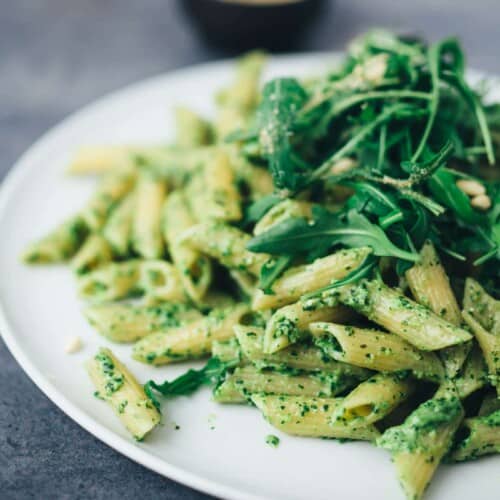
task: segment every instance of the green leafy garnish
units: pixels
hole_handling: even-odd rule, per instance
[[[223,379],[227,371],[236,365],[238,361],[224,362],[220,361],[216,356],[209,359],[205,366],[198,370],[190,369],[172,381],[166,381],[160,384],[150,380],[144,386],[145,393],[151,400],[157,408],[160,408],[160,403],[157,397],[157,393],[161,395],[165,398],[172,398],[191,394],[204,385],[215,386]]]

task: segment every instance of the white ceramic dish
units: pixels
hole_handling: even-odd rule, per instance
[[[83,204],[93,185],[93,180],[65,176],[64,171],[72,152],[82,144],[144,142],[168,139],[172,131],[169,110],[181,102],[205,113],[212,112],[212,94],[231,78],[232,63],[223,62],[185,69],[137,84],[103,99],[66,120],[36,143],[16,164],[2,186],[0,194],[0,299],[1,305],[0,326],[3,337],[15,357],[31,378],[52,401],[88,431],[123,454],[159,473],[198,489],[221,497],[239,499],[301,499],[398,500],[403,498],[387,453],[364,443],[340,444],[332,441],[295,438],[280,434],[266,423],[257,410],[249,407],[221,406],[211,402],[207,389],[190,398],[179,398],[164,405],[165,424],[144,443],[138,444],[129,437],[107,405],[92,397],[93,389],[83,368],[83,362],[93,354],[98,346],[109,344],[93,331],[82,316],[70,269],[63,267],[26,267],[19,262],[18,256],[28,242],[43,234]],[[481,498],[494,500],[500,493],[499,456],[467,464],[441,467],[429,489],[428,500]],[[271,62],[268,76],[304,74],[322,68],[333,56],[310,55],[279,57]],[[130,347],[112,346],[142,381],[174,377],[186,369],[186,365],[152,369],[129,359]],[[84,350],[74,355],[64,354],[66,338],[77,335],[84,340]],[[280,446],[275,450],[264,443],[269,432],[281,437]]]

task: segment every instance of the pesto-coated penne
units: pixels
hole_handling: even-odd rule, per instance
[[[479,410],[478,416],[486,416],[499,410],[500,410],[500,400],[495,392],[489,392],[484,397]]]
[[[312,203],[304,201],[285,199],[270,209],[256,224],[253,231],[254,235],[258,235],[268,230],[272,227],[284,221],[289,218],[296,217],[302,217],[311,218]]]
[[[145,295],[146,301],[149,305],[154,305],[158,303],[174,301],[175,302],[181,302],[186,300],[186,298],[178,270],[170,263],[162,260],[148,260],[146,261],[141,261],[139,285],[141,290]]]
[[[253,253],[246,249],[246,245],[250,239],[250,236],[237,228],[233,227],[221,222],[212,222],[214,223],[197,224],[183,233],[180,240],[193,248],[210,256],[217,260],[223,265],[229,268],[234,268],[241,271],[245,271],[258,276],[262,265],[269,259],[269,255],[265,254]]]
[[[265,60],[265,54],[256,51],[247,54],[239,60],[234,81],[226,89],[219,93],[217,101],[219,106],[215,123],[215,127],[217,139],[221,141],[231,132],[238,129],[244,129],[258,100],[259,81]]]
[[[453,437],[463,418],[464,412],[459,399],[450,395],[438,395],[422,404],[399,426],[388,428],[377,441],[377,445],[390,451],[397,473],[399,481],[405,491],[408,498],[418,500],[422,498],[424,492],[442,459],[451,447]]]
[[[342,402],[341,398],[310,397],[304,396],[276,395],[254,394],[251,398],[253,403],[260,409],[266,419],[271,425],[288,434],[299,436],[362,440],[372,441],[378,437],[379,433],[373,425],[363,426],[348,426],[331,422],[330,415]]]
[[[468,332],[444,320],[425,307],[411,300],[398,291],[390,288],[380,281],[363,280],[353,285],[348,285],[339,289],[339,297],[341,302],[354,309],[393,333],[398,335],[419,349],[428,351],[441,349],[452,345],[459,344],[469,341],[472,337]]]
[[[222,341],[214,341],[212,344],[212,349],[211,353],[212,357],[216,357],[223,362],[229,362],[234,361],[243,362],[244,358],[244,355],[237,339],[238,338],[232,338]]]
[[[275,281],[271,288],[273,294],[267,294],[259,289],[253,299],[252,308],[258,310],[276,308],[298,301],[303,295],[329,285],[332,281],[342,279],[359,266],[372,251],[366,247],[356,249],[342,250],[323,258],[317,259],[311,264],[291,268]]]
[[[257,288],[258,281],[256,277],[248,272],[236,269],[229,270],[229,274],[233,280],[234,280],[238,287],[245,296],[249,298],[253,296]]]
[[[88,234],[88,228],[84,220],[80,215],[76,215],[61,224],[46,236],[39,240],[29,245],[22,256],[23,261],[29,264],[40,264],[62,262],[74,256],[85,240]]]
[[[133,215],[135,207],[135,199],[134,192],[130,192],[123,200],[122,199],[110,215],[103,229],[102,233],[104,237],[112,247],[113,253],[119,257],[126,257],[129,253],[131,240]]]
[[[341,403],[334,411],[332,415],[332,422],[347,425],[365,425],[372,424],[380,420],[393,411],[398,405],[409,397],[415,391],[415,382],[409,377],[407,372],[400,372],[396,373],[380,373],[363,382],[359,385],[343,399]]]
[[[208,122],[196,113],[185,107],[180,106],[175,108],[176,136],[176,145],[182,148],[191,148],[210,144],[212,140],[212,130],[209,122]]]
[[[214,341],[226,340],[234,336],[233,327],[240,322],[249,311],[248,307],[242,304],[226,310],[214,310],[208,316],[181,327],[167,329],[163,331],[150,334],[135,344],[133,352],[134,359],[148,364],[161,365],[183,360],[200,358],[210,353]]]
[[[474,342],[473,346],[459,374],[454,380],[455,386],[460,399],[464,399],[474,392],[488,384],[488,370],[481,351],[478,345]]]
[[[135,194],[135,204],[132,225],[132,247],[139,255],[147,259],[158,259],[162,257],[164,253],[164,246],[161,225],[162,209],[167,190],[165,181],[142,170],[139,178]]]
[[[105,238],[101,234],[95,233],[90,235],[77,253],[72,259],[71,266],[76,274],[84,274],[104,264],[111,262],[113,258],[113,252],[111,247]]]
[[[411,370],[416,377],[438,382],[444,378],[444,370],[440,360],[435,353],[420,351],[397,335],[376,330],[359,328],[331,323],[312,323],[309,328],[315,343],[319,347],[329,356],[335,360],[378,371],[391,372],[405,370]]]
[[[109,349],[101,348],[97,354],[87,363],[87,370],[96,388],[95,396],[108,402],[124,425],[136,440],[142,440],[160,421],[160,413],[152,402],[146,395],[142,387],[130,372],[113,354]]]
[[[500,334],[496,335],[487,331],[468,311],[463,311],[462,313],[465,321],[473,332],[480,347],[488,369],[488,376],[491,384],[496,387],[498,396],[500,397]]]
[[[213,157],[206,163],[204,171],[204,193],[205,205],[203,213],[203,219],[215,219],[223,221],[236,221],[242,219],[241,202],[241,196],[236,186],[236,182],[234,170],[228,155],[223,149],[215,150]]]
[[[179,326],[200,319],[202,315],[195,309],[181,303],[167,303],[155,306],[140,306],[129,304],[113,303],[95,305],[87,308],[84,312],[90,324],[103,336],[114,342],[133,342],[153,332]]]
[[[281,394],[309,396],[324,396],[329,397],[341,393],[357,384],[357,379],[349,376],[338,376],[334,374],[319,372],[314,373],[297,371],[277,371],[270,369],[260,369],[255,366],[247,365],[237,368],[225,381],[223,385],[214,392],[214,399],[220,402],[220,395],[221,391],[227,396],[229,387],[238,389],[243,397],[241,401],[248,398],[255,393]]]
[[[193,226],[195,222],[190,212],[184,196],[181,191],[176,191],[168,196],[163,208],[162,227],[164,237],[168,244],[170,254],[172,258],[174,265],[178,269],[180,278],[185,291],[194,302],[199,303],[203,298],[207,292],[212,280],[212,266],[209,258],[204,255],[200,252],[190,247],[185,243],[179,241],[180,235],[186,230]]]
[[[279,370],[283,370],[288,368],[306,371],[320,371],[326,373],[335,374],[339,376],[348,376],[363,380],[369,377],[372,373],[371,371],[327,358],[322,350],[310,344],[298,343],[272,354],[266,353],[263,348],[264,340],[264,329],[253,326],[237,325],[233,328],[237,337],[243,356],[259,367],[271,367]]]
[[[84,174],[99,174],[117,169],[125,169],[130,168],[133,164],[133,157],[131,153],[134,149],[132,146],[118,145],[99,145],[95,146],[87,146],[79,148],[75,153],[68,168],[68,173],[77,175]]]
[[[471,278],[466,278],[463,305],[464,310],[468,313],[488,331],[496,335],[500,335],[500,302],[489,295],[479,283]]]
[[[464,426],[469,433],[467,437],[458,443],[451,456],[451,459],[457,461],[471,460],[487,454],[500,453],[500,409],[488,415],[465,419]]]
[[[321,307],[311,310],[305,310],[301,301],[282,307],[275,311],[271,318],[267,323],[264,340],[264,351],[267,353],[274,353],[279,351],[294,343],[308,335],[308,328],[311,323],[318,322],[322,322],[345,323],[353,318],[353,311],[342,305],[327,307]]]
[[[82,211],[81,215],[87,225],[91,230],[96,231],[102,228],[111,212],[116,206],[134,187],[136,180],[136,170],[132,168],[112,170],[105,175],[100,182],[98,187]]]
[[[459,327],[462,322],[461,313],[446,272],[432,243],[427,241],[420,252],[421,260],[408,270],[405,275],[412,294],[418,303],[428,308],[451,324]],[[447,373],[450,377],[455,377],[464,362],[471,347],[471,343],[465,343],[447,348],[440,353],[445,365]]]
[[[139,282],[141,273],[141,261],[137,260],[131,260],[119,263],[110,263],[78,278],[78,288],[79,294],[82,298],[98,302],[102,302],[120,299],[127,297],[136,293],[140,290]]]

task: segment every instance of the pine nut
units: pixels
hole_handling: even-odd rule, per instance
[[[492,204],[491,200],[489,196],[485,194],[479,194],[481,195],[474,196],[471,201],[471,206],[478,209],[486,211],[486,210],[490,209]]]
[[[457,187],[466,194],[470,196],[475,196],[484,195],[486,192],[485,186],[474,180],[461,179],[456,182]]]

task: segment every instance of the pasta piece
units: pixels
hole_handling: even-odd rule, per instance
[[[311,218],[312,203],[308,202],[289,199],[285,199],[270,209],[255,225],[253,233],[257,235],[265,232],[274,226],[286,220],[286,219],[294,217],[299,218]]]
[[[379,281],[362,280],[356,284],[339,288],[339,297],[341,302],[350,307],[409,342],[421,350],[432,351],[471,340],[472,336],[466,331],[449,323],[435,314],[425,307],[409,299],[397,290],[391,289]]]
[[[96,388],[96,396],[108,402],[124,425],[136,440],[140,441],[160,423],[160,414],[154,404],[146,395],[142,387],[130,372],[113,354],[109,349],[101,348],[95,357],[88,362],[87,367],[88,373]]]
[[[467,278],[465,285],[464,298],[464,310],[467,312],[487,330],[496,335],[500,335],[500,302],[487,294],[480,284],[471,278]]]
[[[321,348],[329,357],[342,362],[378,371],[391,372],[403,370],[411,370],[416,377],[438,382],[444,378],[444,369],[436,353],[420,351],[397,335],[382,332],[377,330],[365,329],[329,323],[313,323],[308,327],[317,346]]]
[[[234,82],[226,89],[218,94],[218,99],[219,109],[217,115],[215,126],[217,139],[222,140],[231,132],[238,129],[244,129],[251,114],[257,103],[259,92],[259,82],[262,70],[265,60],[265,54],[256,51],[245,55],[238,62]]]
[[[191,248],[186,244],[178,241],[181,234],[186,230],[193,226],[194,220],[185,201],[183,193],[179,191],[176,191],[169,195],[164,205],[163,211],[162,226],[164,237],[168,244],[170,253],[175,266],[178,269],[180,278],[185,291],[194,302],[199,303],[205,296],[212,280],[212,268],[210,260],[198,251]]]
[[[135,200],[134,191],[125,197],[112,212],[105,225],[102,233],[104,237],[112,247],[113,253],[120,257],[124,257],[129,254],[132,229],[132,223],[135,206]]]
[[[237,388],[245,399],[256,393],[280,394],[310,396],[324,396],[329,397],[340,393],[354,386],[358,381],[352,377],[337,377],[331,374],[320,372],[316,373],[304,372],[289,372],[270,370],[266,369],[262,370],[252,365],[238,367],[225,381],[224,393],[230,385]],[[214,395],[217,401],[218,392],[217,388]]]
[[[186,148],[191,148],[210,144],[212,140],[212,132],[210,124],[196,113],[185,107],[177,107],[175,110],[176,134],[176,143],[179,147]]]
[[[145,172],[141,172],[135,194],[135,208],[132,225],[132,247],[139,255],[147,259],[158,259],[162,257],[164,253],[164,248],[161,224],[162,207],[165,199],[167,190],[165,182]]]
[[[480,348],[475,343],[463,367],[461,372],[454,380],[455,385],[460,399],[464,399],[474,392],[488,384],[488,371]]]
[[[136,360],[153,365],[161,365],[182,360],[200,358],[211,352],[213,342],[230,339],[234,336],[233,326],[239,323],[249,311],[248,307],[242,304],[228,310],[214,310],[208,316],[184,326],[168,329],[148,335],[134,345],[133,356]]]
[[[459,400],[456,396],[441,393],[420,405],[401,425],[387,429],[377,441],[377,445],[389,450],[398,475],[399,480],[408,498],[418,500],[422,498],[424,492],[442,459],[451,447],[453,437],[463,418],[464,412]]]
[[[242,404],[249,403],[247,399],[243,394],[240,386],[235,385],[235,380],[231,375],[215,388],[213,394],[213,401],[214,401],[220,404]]]
[[[217,260],[224,266],[237,269],[241,271],[246,271],[254,275],[258,276],[262,265],[269,259],[269,255],[254,253],[246,249],[246,245],[251,236],[236,228],[220,222],[215,222],[211,223],[199,224],[184,232],[180,240],[193,248],[210,256]]]
[[[461,312],[447,276],[446,272],[432,243],[427,240],[420,253],[422,259],[406,272],[406,279],[413,295],[417,302],[430,309],[439,316],[455,326],[459,326],[462,322]],[[457,375],[471,348],[470,342],[447,348],[440,353],[443,359],[447,373],[452,378]]]
[[[75,154],[68,168],[69,174],[99,174],[110,170],[121,169],[126,169],[133,165],[133,158],[131,153],[133,148],[129,146],[107,146],[88,146],[80,148]]]
[[[325,373],[334,374],[340,377],[345,376],[354,377],[360,380],[368,378],[373,373],[368,370],[337,361],[327,358],[319,348],[308,344],[296,344],[273,354],[266,354],[263,348],[264,338],[264,329],[255,326],[235,325],[234,330],[237,338],[243,355],[258,367],[270,367],[278,370],[291,369],[296,369],[306,371],[320,371]]]
[[[241,202],[241,197],[236,185],[234,172],[228,155],[221,149],[214,153],[213,158],[205,164],[204,179],[205,199],[204,218],[208,218],[217,219],[223,221],[236,221],[242,219]]]
[[[464,319],[473,332],[481,349],[488,368],[489,380],[496,388],[498,396],[500,397],[500,335],[495,335],[489,332],[467,311],[462,312]]]
[[[468,433],[467,437],[460,442],[456,447],[451,456],[451,460],[458,461],[471,460],[487,454],[500,453],[500,409],[488,415],[465,419],[464,426]]]
[[[311,323],[318,322],[325,322],[343,323],[353,318],[353,311],[341,305],[329,307],[321,307],[311,310],[304,310],[304,304],[301,301],[279,308],[272,316],[270,320],[267,324],[264,340],[264,351],[267,353],[274,353],[279,351],[307,336],[308,328]]]
[[[104,302],[124,298],[137,293],[140,289],[139,285],[141,261],[137,260],[131,260],[119,263],[111,263],[78,278],[78,288],[79,294],[82,298],[91,300],[97,302]]]
[[[182,302],[186,300],[179,273],[177,269],[170,263],[162,260],[150,260],[148,261],[142,261],[140,267],[140,275],[139,286],[146,296],[146,300],[150,306],[162,302]]]
[[[103,227],[108,217],[119,201],[123,198],[133,189],[136,179],[136,173],[135,169],[127,168],[128,169],[110,171],[102,179],[97,189],[88,202],[84,209],[82,210],[81,215],[87,225],[91,230],[96,231]]]
[[[331,422],[330,415],[342,402],[342,398],[333,398],[298,396],[253,394],[251,400],[261,411],[266,419],[271,425],[288,434],[299,436],[312,437],[364,440],[371,441],[377,438],[379,433],[373,425],[363,426],[348,426]]]
[[[98,267],[103,264],[107,264],[113,260],[113,253],[110,246],[104,237],[97,233],[93,233],[87,239],[76,255],[73,257],[71,265],[76,274],[84,274]]]
[[[184,304],[172,303],[148,307],[116,303],[114,304],[101,304],[89,307],[85,311],[85,315],[91,325],[97,329],[100,334],[114,342],[126,343],[135,341],[153,332],[180,326],[199,319],[202,315],[196,310]]]
[[[385,373],[377,374],[359,385],[343,399],[341,403],[334,411],[332,415],[332,421],[337,424],[361,426],[372,424],[380,420],[393,411],[396,407],[410,396],[415,391],[415,383],[408,376],[408,372],[400,372],[396,373]]]
[[[70,258],[78,251],[88,234],[88,228],[85,222],[81,216],[77,215],[64,222],[58,227],[42,239],[30,244],[22,256],[23,261],[30,264],[40,264],[61,262]]]
[[[229,362],[233,361],[242,362],[244,358],[244,356],[239,344],[238,340],[236,338],[232,338],[224,341],[214,341],[212,344],[212,349],[211,356],[217,358],[223,362]]]
[[[329,285],[332,281],[342,279],[359,266],[372,251],[367,246],[355,249],[342,250],[323,258],[317,259],[311,264],[291,268],[275,281],[271,288],[273,293],[268,295],[259,289],[253,299],[252,308],[258,310],[276,308],[298,301],[303,295]]]

